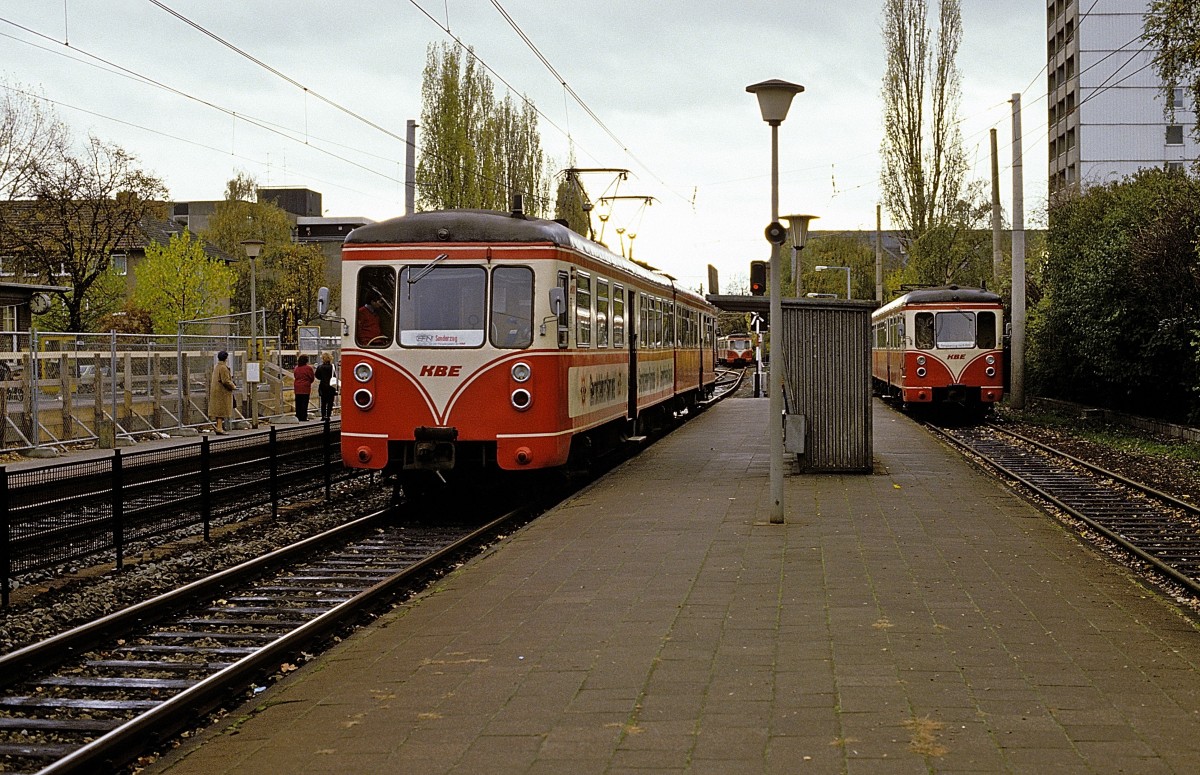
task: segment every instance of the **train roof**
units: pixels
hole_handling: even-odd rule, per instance
[[[708,305],[702,296],[677,285],[673,277],[643,264],[632,261],[614,253],[606,247],[582,236],[558,221],[529,217],[519,212],[514,213],[480,209],[450,209],[415,213],[361,226],[352,230],[345,239],[345,245],[469,242],[527,243],[554,244],[583,254],[648,281],[673,288],[677,293],[691,297],[696,303]]]
[[[953,285],[915,289],[900,296],[876,310],[875,317],[883,316],[899,308],[916,304],[960,303],[975,304],[1001,304],[1001,298],[998,294],[983,289]]]

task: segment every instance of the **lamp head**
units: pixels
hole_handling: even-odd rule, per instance
[[[806,244],[810,222],[819,216],[798,214],[792,215],[781,216],[781,219],[787,221],[789,225],[789,232],[792,240],[792,244],[798,249],[802,249]]]
[[[247,258],[252,259],[258,258],[265,243],[263,240],[251,240],[245,240],[241,242],[246,254]]]
[[[764,121],[774,126],[780,125],[787,116],[794,95],[804,91],[804,86],[777,79],[773,79],[745,87],[747,91],[755,94],[758,100],[761,114]]]

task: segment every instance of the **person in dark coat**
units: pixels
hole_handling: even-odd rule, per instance
[[[227,364],[228,353],[223,350],[217,353],[217,362],[213,369],[210,381],[208,400],[208,414],[215,422],[215,434],[226,434],[224,425],[226,420],[232,417],[233,411],[233,395],[236,387]]]
[[[321,363],[315,368],[315,376],[318,382],[318,392],[320,399],[321,420],[326,421],[330,419],[337,390],[332,384],[333,374],[332,356],[328,353],[321,353]]]
[[[315,380],[315,374],[313,369],[309,364],[308,355],[300,355],[293,370],[295,406],[297,419],[302,422],[307,421],[308,417],[308,408],[312,385]]]

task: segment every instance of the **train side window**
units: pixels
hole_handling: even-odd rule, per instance
[[[527,267],[501,266],[493,270],[491,300],[490,333],[493,346],[500,348],[523,348],[532,345],[533,299],[533,271]]]
[[[996,331],[997,329],[995,313],[990,311],[981,311],[977,313],[977,329],[976,346],[981,349],[994,349],[996,346]]]
[[[637,349],[643,350],[649,347],[650,335],[650,301],[645,294],[637,294],[637,312],[635,312],[638,322],[637,330],[642,333],[637,338]]]
[[[916,347],[919,349],[929,350],[934,348],[935,337],[934,336],[934,317],[933,313],[925,312],[918,312],[915,316],[915,329]]]
[[[576,344],[580,347],[590,347],[592,340],[592,295],[591,276],[580,271],[576,278]]]
[[[614,284],[612,298],[612,343],[614,347],[623,347],[625,343],[625,288],[619,284]]]
[[[662,307],[666,306],[662,303],[662,299],[654,299],[654,347],[661,348],[664,343],[664,331],[666,327],[666,320],[662,315]]]
[[[396,278],[392,267],[364,267],[358,272],[356,296],[355,341],[361,347],[379,348],[391,346],[393,339]]]
[[[610,290],[609,280],[596,278],[596,341],[597,347],[607,347],[609,342]]]

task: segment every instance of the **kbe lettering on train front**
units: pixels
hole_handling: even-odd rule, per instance
[[[421,366],[419,374],[422,377],[456,377],[460,376],[462,367],[459,365],[452,366],[442,365],[433,365],[427,364]]]

